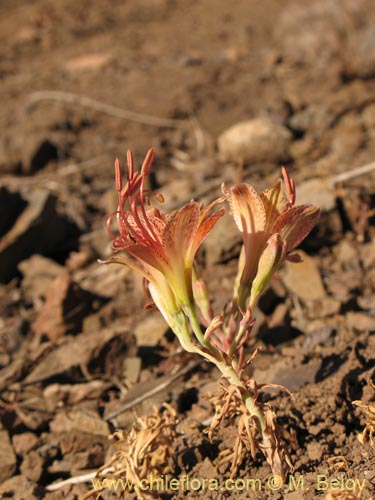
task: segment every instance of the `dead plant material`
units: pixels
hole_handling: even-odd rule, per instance
[[[364,414],[366,418],[365,427],[363,431],[358,435],[358,439],[363,446],[368,440],[371,446],[371,447],[375,447],[375,404],[369,405],[365,405],[362,401],[358,400],[353,402],[354,405],[362,409]]]
[[[222,468],[226,469],[230,466],[230,476],[232,479],[236,476],[237,472],[245,457],[247,452],[251,453],[253,459],[255,459],[257,452],[261,451],[267,459],[268,462],[275,465],[276,461],[280,461],[279,467],[282,471],[282,463],[287,463],[291,470],[293,468],[287,451],[284,447],[280,437],[280,430],[276,421],[276,416],[271,407],[265,403],[258,403],[261,407],[266,419],[267,433],[274,437],[274,443],[267,449],[261,445],[257,436],[258,432],[258,426],[254,416],[250,415],[243,398],[240,388],[221,382],[220,385],[221,392],[216,396],[211,396],[209,399],[215,407],[215,415],[210,427],[206,431],[211,442],[215,432],[224,420],[228,421],[229,425],[237,426],[236,440],[233,448],[224,450],[219,454],[218,469]],[[265,385],[257,385],[254,380],[250,380],[248,385],[256,400],[257,400],[259,390]],[[285,390],[282,386],[272,386],[279,389]]]
[[[137,418],[130,431],[118,430],[110,437],[117,449],[110,461],[101,467],[96,476],[101,481],[97,481],[98,488],[90,491],[83,499],[87,500],[91,498],[98,499],[103,491],[114,481],[122,480],[128,489],[131,488],[136,492],[138,500],[146,499],[145,490],[141,485],[143,480],[156,479],[173,471],[173,443],[177,436],[176,428],[178,421],[175,410],[165,402],[161,413],[155,406],[153,415],[148,415]],[[108,467],[113,467],[113,472],[103,474]],[[147,491],[147,496],[152,495],[153,491],[151,489]]]

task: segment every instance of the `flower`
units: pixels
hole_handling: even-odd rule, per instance
[[[127,183],[123,188],[120,162],[115,160],[116,186],[118,197],[118,210],[108,218],[107,227],[113,241],[113,249],[117,253],[122,251],[122,255],[115,255],[105,262],[109,263],[114,262],[124,264],[137,271],[147,280],[152,298],[170,325],[173,317],[182,309],[190,307],[194,300],[193,293],[193,266],[196,253],[202,242],[224,212],[223,208],[211,214],[212,207],[224,199],[220,198],[206,207],[193,200],[184,205],[181,209],[168,213],[156,208],[145,209],[150,203],[151,195],[162,203],[163,196],[145,189],[145,179],[149,175],[155,151],[151,148],[147,154],[140,171],[135,173],[132,153],[128,150],[127,159]],[[111,223],[115,214],[117,219],[118,236],[114,234],[111,228]]]
[[[250,306],[254,305],[258,297],[282,262],[286,259],[298,262],[298,255],[291,253],[309,233],[316,223],[319,217],[319,209],[314,205],[305,205],[295,206],[295,187],[294,183],[283,166],[282,173],[287,195],[283,192],[281,180],[277,182],[274,186],[259,193],[251,186],[247,184],[238,184],[233,186],[227,191],[223,186],[223,191],[229,204],[231,214],[243,237],[243,245],[239,261],[239,266],[235,289],[235,298],[240,307],[244,310],[246,309],[246,301],[250,296]]]

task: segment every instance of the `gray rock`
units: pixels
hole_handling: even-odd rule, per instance
[[[274,162],[285,160],[289,157],[289,148],[292,138],[292,136],[288,129],[265,118],[258,118],[241,122],[234,125],[222,133],[218,139],[218,148],[221,161],[245,162],[267,161]]]

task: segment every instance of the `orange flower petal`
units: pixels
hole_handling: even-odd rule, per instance
[[[320,215],[319,209],[314,205],[303,205],[294,207],[281,214],[277,219],[272,229],[272,232],[278,232],[287,244],[287,252],[297,247],[305,238],[310,232],[318,220]]]
[[[237,226],[243,234],[250,233],[254,233],[264,231],[266,224],[266,212],[261,198],[254,188],[246,184],[238,184],[229,189],[227,196],[231,213]]]

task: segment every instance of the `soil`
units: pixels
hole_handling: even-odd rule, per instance
[[[115,449],[108,437],[115,429],[128,430],[136,420],[168,402],[178,414],[177,436],[170,447],[168,478],[199,480],[183,491],[158,492],[155,498],[259,499],[366,499],[375,497],[375,408],[375,110],[374,7],[369,0],[287,1],[152,0],[95,2],[66,0],[16,0],[0,4],[0,98],[2,104],[0,150],[0,309],[0,498],[57,500],[82,498],[92,487],[91,480],[60,481],[95,472],[112,458]],[[164,193],[166,210],[174,209],[194,198],[207,203],[220,195],[220,183],[247,182],[260,190],[275,182],[284,163],[297,185],[297,200],[307,199],[321,207],[320,222],[302,245],[304,263],[285,265],[277,274],[254,312],[256,322],[247,352],[262,347],[249,372],[260,383],[280,383],[294,396],[270,389],[259,396],[275,410],[294,469],[285,486],[273,484],[270,469],[261,456],[247,455],[229,489],[229,468],[219,467],[219,452],[233,448],[236,433],[231,425],[222,426],[211,444],[203,431],[214,411],[206,396],[216,391],[219,373],[203,361],[185,356],[158,312],[146,310],[141,278],[126,268],[98,264],[113,254],[105,220],[116,208],[113,161],[117,156],[124,165],[127,149],[132,149],[137,166],[152,145],[157,153],[149,186]],[[231,295],[242,237],[228,217],[202,245],[198,258],[218,314]],[[224,150],[222,134],[232,126],[251,119],[254,133],[267,123],[271,130],[261,144],[250,136],[245,144]],[[105,490],[101,498],[135,498],[135,493]]]

